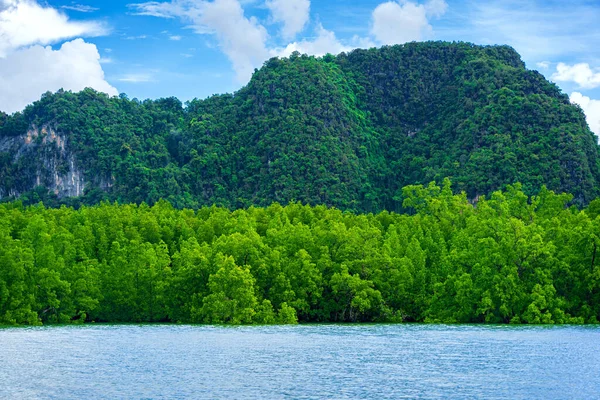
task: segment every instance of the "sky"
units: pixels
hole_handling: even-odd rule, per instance
[[[353,49],[428,40],[465,41],[483,45],[508,43],[520,53],[528,68],[537,70],[562,88],[585,112],[591,129],[600,136],[600,23],[600,0],[357,0],[162,0],[149,2],[120,0],[0,0],[0,110],[9,113],[19,111],[46,92],[61,89],[77,91],[89,87],[114,95],[125,93],[131,98],[145,99],[175,96],[184,101],[238,90],[248,82],[253,71],[271,57],[288,55],[295,51],[316,55],[335,54]]]

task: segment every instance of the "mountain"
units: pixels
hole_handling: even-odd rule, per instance
[[[553,191],[573,193],[575,204],[586,204],[600,193],[600,150],[580,108],[570,103],[568,97],[536,71],[527,70],[518,53],[508,46],[478,46],[466,43],[424,42],[349,52],[317,58],[295,53],[288,58],[270,60],[254,74],[248,85],[237,92],[188,102],[185,107],[175,98],[142,101],[109,96],[93,91],[48,93],[21,113],[0,116],[0,196],[3,200],[20,198],[27,203],[43,200],[47,204],[92,204],[105,200],[153,204],[163,197],[179,208],[216,204],[232,208],[296,201],[334,206],[346,210],[366,212],[402,209],[402,186],[452,178],[453,188],[473,199],[519,181],[527,194],[536,194],[544,184]]]

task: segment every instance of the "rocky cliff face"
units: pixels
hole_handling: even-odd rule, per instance
[[[67,136],[55,130],[52,126],[45,125],[41,127],[32,126],[25,134],[13,137],[0,137],[0,154],[12,158],[13,172],[13,182],[2,182],[0,189],[0,198],[9,197],[17,197],[21,194],[38,186],[44,186],[60,198],[78,196],[82,195],[87,181],[82,171],[78,168],[75,155],[69,151],[68,140]]]

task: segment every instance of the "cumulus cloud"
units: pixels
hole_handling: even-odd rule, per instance
[[[432,17],[439,18],[443,16],[448,10],[448,5],[445,0],[430,0],[424,5],[427,15]]]
[[[594,100],[589,97],[585,96],[578,92],[573,92],[570,97],[571,102],[577,104],[582,108],[586,115],[588,124],[590,128],[596,135],[600,136],[600,100]]]
[[[267,30],[256,18],[246,16],[240,0],[172,0],[170,1],[153,1],[129,5],[137,15],[141,15],[181,20],[197,33],[214,35],[218,40],[219,46],[230,60],[240,82],[247,82],[255,68],[260,67],[265,60],[273,56],[288,56],[295,51],[320,56],[329,53],[335,54],[349,51],[355,48],[365,48],[383,44],[400,44],[409,41],[425,39],[432,36],[433,30],[430,24],[431,18],[438,18],[447,12],[448,6],[445,0],[427,0],[424,4],[406,0],[389,1],[381,4],[372,12],[372,26],[371,33],[365,37],[356,36],[349,40],[339,41],[334,32],[326,29],[320,24],[316,25],[314,36],[290,42],[297,34],[304,30],[310,19],[310,0],[268,0],[264,3],[269,10],[273,21],[282,24],[280,35],[274,40],[270,40]],[[283,46],[267,45],[281,40],[285,41]]]
[[[310,10],[310,0],[267,0],[266,5],[270,11],[274,22],[280,23],[284,24],[281,30],[281,33],[284,39],[292,39],[304,29],[309,20]]]
[[[371,37],[363,37],[355,36],[347,43],[343,43],[336,37],[335,33],[326,29],[319,23],[316,29],[314,37],[290,43],[284,48],[271,50],[271,54],[277,56],[288,56],[295,51],[320,56],[328,53],[335,54],[349,51],[355,48],[366,48],[373,47],[379,44],[401,44],[409,41],[421,40],[430,36],[433,31],[428,19],[440,17],[447,11],[448,5],[444,0],[430,0],[424,4],[407,1],[390,1],[379,5],[372,13],[372,22]]]
[[[270,51],[272,56],[287,57],[296,51],[297,51],[303,54],[309,54],[317,56],[322,56],[328,53],[335,54],[351,50],[351,48],[343,45],[336,37],[334,32],[326,30],[320,23],[316,30],[316,36],[313,38],[291,43],[284,48]]]
[[[424,4],[406,1],[389,1],[381,4],[374,9],[372,16],[372,24],[371,33],[374,38],[380,43],[389,45],[394,44],[400,44],[412,41],[419,41],[432,36],[433,29],[429,22],[430,17],[437,18],[443,15],[447,11],[448,5],[444,0],[431,0]]]
[[[260,66],[269,55],[266,45],[268,35],[266,29],[253,17],[247,18],[241,5],[238,0],[215,0],[211,2],[198,0],[176,0],[169,2],[151,2],[129,5],[140,15],[144,15],[167,18],[178,18],[189,24],[199,34],[212,34],[216,36],[220,47],[232,63],[240,82],[246,82],[250,77],[254,69]]]
[[[28,46],[37,44],[44,45],[55,43],[62,40],[85,36],[98,36],[106,34],[108,30],[106,26],[98,22],[92,21],[71,21],[66,15],[51,7],[42,6],[33,0],[0,0],[0,57],[5,57],[12,51]]]
[[[254,17],[246,18],[240,3],[236,0],[217,0],[207,4],[200,20],[199,31],[207,29],[213,32],[217,35],[221,47],[232,63],[240,81],[247,81],[255,68],[261,65],[268,56],[268,52],[265,43],[268,35],[266,30]]]
[[[114,95],[118,94],[117,90],[105,80],[104,73],[100,64],[100,55],[95,45],[84,42],[81,38],[65,43],[58,50],[38,45],[15,52],[0,60],[0,110],[9,113],[21,110],[28,104],[39,99],[40,95],[47,91],[55,91],[62,88],[66,90],[79,91],[88,87]]]
[[[592,69],[588,63],[581,63],[573,65],[568,65],[564,63],[559,63],[557,67],[557,72],[552,77],[555,81],[564,82],[575,82],[580,88],[591,89],[600,86],[600,71]]]

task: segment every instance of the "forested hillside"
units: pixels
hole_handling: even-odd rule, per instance
[[[127,322],[262,323],[394,321],[518,323],[597,323],[600,316],[600,268],[599,264],[600,200],[593,201],[585,210],[565,207],[571,200],[571,195],[557,195],[543,188],[538,196],[529,198],[516,186],[494,193],[474,206],[462,195],[453,195],[448,180],[441,186],[410,186],[403,189],[404,205],[412,214],[383,213],[360,215],[320,206],[312,207],[295,204],[231,211],[216,207],[179,211],[163,200],[152,207],[103,203],[92,207],[48,209],[41,205],[24,208],[19,202],[0,205],[0,324],[29,324],[95,321]]]
[[[427,42],[372,49],[319,58],[295,54],[285,59],[272,59],[256,72],[248,85],[237,92],[189,102],[185,108],[177,98],[141,101],[124,96],[112,98],[92,90],[47,94],[20,113],[0,116],[0,197],[4,200],[20,198],[27,204],[43,200],[46,205],[73,204],[95,204],[102,200],[155,204],[162,197],[178,208],[217,204],[231,209],[296,201],[316,205],[321,204],[358,212],[398,211],[402,209],[402,186],[452,178],[455,191],[465,191],[469,200],[520,181],[526,194],[536,194],[544,183],[550,190],[573,193],[575,204],[585,205],[598,195],[600,176],[598,139],[588,130],[583,112],[541,74],[526,69],[517,52],[506,46],[485,47],[462,43]]]

